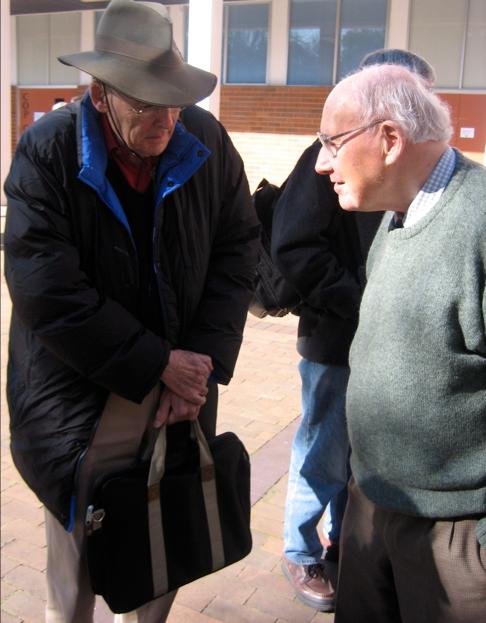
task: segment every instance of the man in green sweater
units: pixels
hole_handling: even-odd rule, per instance
[[[351,373],[347,396],[347,417],[352,450],[352,479],[341,537],[341,555],[335,623],[479,623],[486,615],[486,170],[447,145],[451,132],[449,111],[419,77],[398,66],[384,65],[366,68],[344,79],[332,92],[325,103],[319,136],[323,145],[316,162],[316,172],[329,175],[343,209],[365,211],[387,210],[368,257],[368,282],[361,305],[359,325],[350,354]]]

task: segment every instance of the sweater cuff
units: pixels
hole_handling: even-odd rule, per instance
[[[475,532],[476,532],[476,537],[480,545],[483,549],[486,549],[486,517],[484,517],[479,520],[478,521]]]

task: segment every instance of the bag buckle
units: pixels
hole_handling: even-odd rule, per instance
[[[89,536],[96,530],[101,529],[103,520],[105,516],[105,512],[104,509],[100,509],[94,510],[94,506],[90,505],[87,509],[85,521],[86,534]]]

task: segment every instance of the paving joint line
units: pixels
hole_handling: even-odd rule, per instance
[[[276,435],[250,456],[251,468],[251,506],[257,503],[288,471],[291,445],[300,419],[300,414]]]

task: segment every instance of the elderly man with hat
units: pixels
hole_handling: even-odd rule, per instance
[[[103,458],[117,451],[123,412],[144,404],[160,384],[161,392],[154,409],[156,426],[198,418],[207,437],[215,434],[217,385],[230,382],[241,342],[254,273],[258,232],[243,164],[223,127],[211,114],[193,105],[214,91],[216,76],[184,63],[172,39],[172,25],[162,4],[112,0],[99,23],[94,51],[67,55],[58,60],[91,74],[93,81],[85,98],[48,114],[22,135],[5,186],[8,202],[5,238],[6,276],[13,304],[9,352],[7,390],[11,421],[11,450],[19,472],[46,507],[48,622],[79,623],[93,622],[94,598],[86,569],[81,496],[88,464],[93,466],[93,437],[102,435]],[[118,621],[160,622],[166,619],[174,594],[152,601],[133,614],[116,616]],[[127,418],[135,440],[145,433],[138,417]]]

